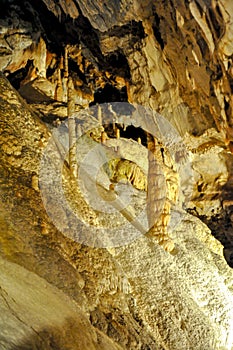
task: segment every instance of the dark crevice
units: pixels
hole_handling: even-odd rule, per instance
[[[206,59],[208,59],[209,51],[208,46],[206,42],[203,37],[202,37],[200,33],[197,33],[197,43],[201,51],[202,56]]]
[[[204,223],[206,224],[211,231],[212,235],[224,246],[223,251],[224,257],[228,265],[233,268],[233,246],[231,238],[229,237],[233,229],[233,227],[232,223],[230,219],[230,212],[222,211],[222,213],[216,214],[212,216],[210,217],[212,218],[207,217],[204,215],[199,215],[195,207],[191,209],[187,209],[187,212],[194,216],[198,218]],[[233,205],[232,207],[232,214],[233,212]]]
[[[165,44],[162,38],[160,31],[160,19],[158,15],[156,14],[158,13],[154,13],[154,21],[152,26],[154,35],[162,50],[163,50],[163,49],[165,45]]]
[[[229,82],[231,90],[231,93],[233,93],[233,77],[229,77]]]
[[[203,11],[204,11],[203,7],[203,3],[198,1],[199,0],[195,1],[195,3],[201,15],[202,15]],[[207,3],[207,0],[206,1]]]
[[[143,26],[141,21],[137,22],[133,20],[128,23],[124,25],[120,26],[114,26],[106,32],[104,34],[110,37],[113,36],[115,36],[121,38],[125,36],[130,34],[134,37],[138,37],[136,38],[141,39],[145,38],[145,34]]]
[[[217,64],[215,67],[215,71],[213,76],[212,79],[216,81],[217,80],[221,79],[223,76],[222,68],[220,64]]]
[[[213,27],[215,31],[215,33],[218,39],[221,37],[222,33],[221,25],[218,22],[216,18],[215,14],[211,8],[209,8],[209,17],[213,26]],[[208,18],[207,19],[208,21]]]
[[[26,65],[25,67],[18,70],[14,72],[9,74],[7,77],[7,78],[10,82],[13,87],[18,90],[20,87],[21,82],[24,80],[28,73],[29,69],[29,68],[33,66],[33,62],[32,60],[28,60]]]
[[[30,7],[26,6],[23,1],[21,7],[23,8],[23,12],[27,19],[35,16],[34,10],[38,16],[38,19],[43,29],[43,33],[41,33],[46,43],[49,50],[56,53],[60,55],[63,49],[63,43],[66,43],[68,36],[65,25],[59,21],[57,17],[47,8],[43,1],[39,0],[34,0]]]
[[[74,72],[76,76],[77,75],[86,85],[87,83],[86,75],[82,72],[80,70],[78,65],[74,60],[70,59],[68,61],[68,68],[70,72]],[[76,80],[75,78],[74,81]],[[71,74],[72,76],[72,73]]]
[[[232,121],[231,120],[232,111],[231,106],[228,101],[227,101],[225,97],[224,98],[225,111],[227,118],[228,122]]]
[[[89,49],[92,55],[100,66],[101,68],[105,68],[105,63],[104,58],[101,52],[100,47],[99,38],[97,33],[91,25],[88,19],[82,15],[78,15],[80,16],[75,20],[75,27],[72,23],[72,27],[74,28],[74,34],[76,38],[76,44],[77,42],[77,38],[78,36],[78,41],[82,43],[82,46],[84,46]],[[84,54],[85,56],[85,52],[84,50]]]
[[[177,24],[176,15],[176,11],[174,11],[174,0],[169,0],[169,9],[171,21],[172,24],[173,22],[173,28],[176,32],[177,31],[177,27],[178,29]]]
[[[21,0],[0,0],[0,10],[1,8],[0,14],[0,18],[10,17],[12,16],[12,12],[16,12],[17,11],[20,16],[20,18],[26,21],[28,21],[28,18],[24,12],[24,7]],[[23,9],[23,11],[20,11],[20,9]]]
[[[121,139],[122,138],[131,139],[135,141],[139,141],[139,139],[141,140],[141,144],[146,147],[147,147],[147,137],[146,133],[142,128],[138,127],[134,127],[133,125],[123,126],[122,124],[116,123],[113,126],[113,123],[106,123],[108,124],[103,124],[105,131],[110,138],[116,138],[116,128],[119,130]]]
[[[120,51],[115,51],[115,52],[111,54],[106,57],[106,62],[109,67],[109,71],[113,74],[124,77],[125,79],[129,80],[130,78],[130,70],[127,59],[126,58],[124,54],[119,50]]]
[[[230,237],[230,235],[233,229],[232,221],[230,219],[230,212],[224,212],[224,213],[216,215],[211,217],[211,219],[202,218],[202,221],[206,223],[209,228],[210,228],[211,232],[216,239],[220,241],[223,246],[224,247],[223,252],[225,259],[229,266],[233,268],[233,248],[232,241]],[[233,213],[233,205],[231,209]]]
[[[133,125],[129,125],[126,129],[122,128],[122,126],[119,126],[120,130],[120,133],[121,137],[129,139],[134,139],[132,140],[138,141],[138,138],[142,139],[141,140],[142,146],[143,144],[146,148],[147,146],[147,136],[144,130],[139,127],[134,127]]]
[[[121,88],[123,89],[118,89],[111,85],[107,83],[104,88],[99,89],[95,92],[94,96],[94,100],[90,105],[90,106],[98,103],[101,104],[108,102],[127,102],[128,100],[126,87]]]

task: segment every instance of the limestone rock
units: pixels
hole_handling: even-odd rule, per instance
[[[46,350],[57,348],[64,349],[85,349],[90,350],[117,349],[123,349],[97,329],[92,326],[86,314],[70,299],[63,293],[35,274],[17,265],[0,258],[0,268],[1,272],[0,285],[0,303],[1,317],[0,319],[1,331],[0,341],[1,345],[1,349],[27,349],[38,348]]]
[[[233,306],[232,272],[227,266],[222,257],[222,245],[212,237],[210,231],[199,220],[186,215],[180,225],[173,231],[172,236],[177,246],[178,253],[174,256],[165,252],[158,246],[144,238],[139,239],[129,246],[115,249],[114,257],[123,268],[130,283],[135,300],[137,312],[151,331],[157,338],[164,349],[199,349],[231,349],[232,343],[232,327],[233,323],[231,310]]]
[[[76,337],[75,332],[80,335],[73,324],[77,321],[78,326],[82,320],[81,330],[84,336],[83,343],[81,339],[77,340],[77,349],[87,347],[112,349],[129,348],[139,349],[147,345],[152,349],[160,349],[155,338],[135,318],[133,313],[134,308],[131,304],[130,287],[126,277],[120,266],[116,263],[107,250],[87,247],[62,235],[54,226],[46,214],[37,185],[37,178],[41,154],[50,134],[43,123],[39,120],[1,74],[0,86],[1,92],[1,121],[0,125],[2,142],[0,146],[1,158],[0,172],[1,176],[0,205],[1,249],[2,267],[6,273],[1,274],[1,284],[14,299],[19,301],[19,305],[14,301],[11,310],[16,310],[21,320],[16,319],[10,312],[3,299],[2,306],[1,321],[5,326],[7,336],[0,336],[5,349],[12,349],[12,342],[17,347],[30,348],[35,344],[41,348],[50,349],[51,338],[60,347],[65,349]],[[61,317],[57,317],[54,308],[53,299],[56,304],[56,310],[60,311],[59,300],[66,310],[65,315],[69,314],[70,306],[74,308],[74,322],[64,320],[65,324],[58,323]],[[9,154],[4,145],[8,145],[11,151],[12,134],[17,134],[18,146],[14,139],[15,147],[23,146],[20,158],[17,154]],[[51,308],[41,308],[40,300],[51,299]],[[90,313],[93,324],[99,329],[94,331],[87,318]],[[24,291],[23,295],[16,294],[19,287]],[[33,320],[37,334],[31,329]],[[65,329],[71,334],[72,338],[64,334]],[[103,330],[105,335],[98,331]],[[9,278],[12,271],[12,279]],[[25,303],[28,307],[25,311]],[[85,230],[84,235],[89,233]],[[4,322],[7,317],[8,323]],[[19,281],[15,276],[19,276]]]
[[[67,17],[69,15],[72,19],[76,19],[79,15],[79,12],[76,5],[75,1],[71,0],[66,1],[62,0],[58,0],[60,1],[57,3],[52,2],[54,1],[47,0],[43,0],[49,10],[56,16],[60,19],[63,12]]]
[[[191,201],[189,205],[190,208],[194,208],[199,215],[203,215],[209,217],[214,213],[216,214],[220,212],[222,207],[222,198],[221,194],[222,190],[228,181],[229,173],[226,159],[228,154],[225,145],[222,141],[222,135],[214,129],[207,129],[209,130],[199,137],[187,137],[185,140],[186,145],[191,152],[193,175],[193,189]]]
[[[92,236],[90,227],[74,225],[73,217],[60,209],[54,199],[60,190],[57,186],[47,199],[58,218],[64,217],[60,225],[66,230],[60,233],[48,217],[39,194],[37,182],[41,156],[51,134],[39,117],[47,121],[66,117],[67,79],[69,73],[74,82],[77,110],[90,104],[117,101],[127,101],[149,107],[166,117],[177,128],[185,143],[191,158],[193,173],[193,196],[186,208],[207,223],[213,232],[224,244],[224,255],[232,267],[233,238],[232,213],[233,164],[232,33],[232,0],[192,1],[177,0],[165,1],[140,0],[103,2],[95,0],[77,0],[9,1],[3,0],[1,4],[0,25],[0,69],[19,92],[34,105],[28,106],[5,78],[0,74],[0,161],[1,285],[1,342],[5,349],[37,347],[47,349],[70,347],[95,349],[216,350],[231,350],[233,344],[232,313],[232,270],[226,263],[222,253],[223,247],[210,233],[209,228],[198,219],[184,212],[182,208],[173,208],[174,220],[169,232],[177,247],[176,255],[167,254],[153,240],[143,237],[126,246],[104,249],[85,246],[69,235],[73,225],[83,238]],[[74,190],[70,195],[89,220],[97,223],[95,213]],[[135,234],[135,228],[129,226],[118,231],[126,237]],[[138,157],[138,163],[144,164],[142,151]],[[90,121],[87,114],[82,120]],[[35,106],[40,113],[32,112]]]

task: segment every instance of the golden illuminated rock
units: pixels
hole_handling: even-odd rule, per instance
[[[159,1],[146,0],[120,1],[75,0],[10,1],[2,0],[0,15],[0,210],[0,343],[3,349],[69,349],[231,350],[233,345],[233,220],[233,160],[232,155],[233,101],[232,97],[233,9],[231,0],[193,1],[188,2],[183,0]],[[165,144],[155,136],[151,146],[145,136],[152,125],[147,125],[147,114],[143,114],[144,129],[138,134],[129,127],[134,119],[133,112],[127,125],[127,117],[120,108],[117,113],[109,102],[128,102],[149,108],[159,113],[176,128],[186,148],[170,154],[171,145]],[[69,177],[69,163],[64,145],[67,140],[67,76],[73,79],[73,136],[77,135],[77,157],[79,162],[93,148],[100,147],[99,156],[91,162],[100,164],[99,172],[82,186]],[[49,149],[54,158],[44,175],[48,178],[49,194],[43,199],[40,178],[41,160],[52,138],[53,142]],[[108,238],[107,232],[115,229],[114,238],[119,243],[103,247],[95,243]],[[157,163],[149,163],[149,175],[148,179],[148,147],[158,159]],[[101,213],[108,203],[97,203],[106,198],[115,211]],[[145,223],[139,213],[149,218],[151,229],[147,236]],[[97,114],[90,114],[86,107],[98,105]],[[189,171],[181,166],[185,157],[190,159]],[[69,208],[56,200],[63,194]],[[61,173],[61,187],[55,175],[58,168]],[[105,234],[92,235],[96,228]],[[98,181],[107,180],[101,187]],[[108,117],[105,121],[103,110]]]

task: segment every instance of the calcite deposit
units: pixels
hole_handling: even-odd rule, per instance
[[[232,90],[233,86],[233,0],[158,0],[104,1],[92,0],[38,0],[34,1],[2,0],[0,6],[0,268],[0,348],[4,350],[21,349],[67,349],[233,350],[233,114]],[[167,252],[156,235],[161,229],[172,245]],[[150,167],[153,153],[155,157],[155,167]],[[152,226],[154,235],[147,235]],[[119,200],[110,204],[117,195]]]

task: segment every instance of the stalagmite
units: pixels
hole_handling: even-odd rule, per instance
[[[0,33],[0,243],[0,349],[28,349],[119,350],[159,349],[174,350],[231,350],[233,345],[233,234],[233,109],[232,86],[233,77],[232,0],[147,1],[47,0],[40,1],[16,0],[2,0],[0,15],[1,28]],[[154,124],[149,115],[154,115],[159,123]],[[148,138],[148,151],[146,139],[147,132],[154,136]],[[80,174],[82,164],[86,173]]]
[[[102,106],[98,105],[98,109],[97,112],[99,124],[102,125],[102,121],[103,123],[102,118],[102,114],[101,107]]]
[[[81,126],[79,123],[77,126],[77,138],[81,137],[82,135],[82,131]]]
[[[119,139],[120,137],[120,129],[116,128],[116,132],[115,130],[116,134],[116,138]]]
[[[168,252],[172,252],[174,248],[174,244],[168,235],[167,228],[170,218],[170,212],[171,206],[169,201],[167,200],[165,175],[163,169],[163,160],[160,147],[156,138],[149,134],[147,134],[148,154],[148,163],[149,167],[148,172],[148,184],[147,207],[147,213],[149,228],[149,232],[146,234],[150,237],[153,237],[157,242],[160,245]]]
[[[107,139],[107,135],[105,131],[102,131],[101,134],[101,143],[105,143]]]

